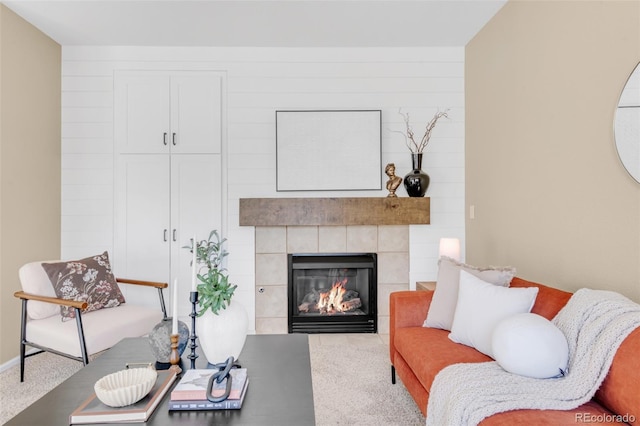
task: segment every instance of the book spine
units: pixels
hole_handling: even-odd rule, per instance
[[[188,401],[174,400],[169,401],[169,411],[178,411],[201,410],[217,410],[236,409],[240,409],[242,404],[242,400],[227,400],[216,403],[210,402],[206,400]]]
[[[185,400],[190,401],[195,401],[206,400],[206,391],[190,390],[175,390],[171,392],[171,400],[177,401],[181,401]],[[241,389],[232,389],[227,399],[240,399],[241,395]],[[213,397],[219,397],[223,395],[225,391],[213,389],[215,390],[211,393]],[[244,386],[244,382],[242,385]]]
[[[202,400],[206,400],[206,390],[173,390],[170,395],[171,400],[184,400],[193,401]]]

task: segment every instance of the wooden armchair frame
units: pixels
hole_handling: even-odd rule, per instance
[[[22,303],[21,318],[20,361],[20,381],[24,382],[24,374],[25,358],[31,356],[45,352],[50,352],[82,362],[86,366],[89,362],[82,319],[82,311],[88,307],[86,302],[32,294],[21,291],[13,293],[15,297],[20,299]],[[28,317],[27,304],[29,300],[37,301],[55,304],[72,308],[75,310],[75,317],[81,353],[81,357],[78,357],[29,341],[26,335]],[[159,302],[163,315],[163,319],[167,318],[166,307],[162,290],[168,287],[167,283],[119,278],[115,278],[118,283],[152,287],[158,289]],[[26,345],[39,349],[35,352],[26,354]]]

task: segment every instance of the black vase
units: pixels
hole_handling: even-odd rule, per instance
[[[423,153],[419,153],[417,154],[412,154],[412,171],[404,177],[404,186],[409,197],[424,197],[429,185],[430,179],[428,175],[421,170]]]

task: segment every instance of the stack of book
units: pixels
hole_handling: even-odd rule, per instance
[[[169,411],[192,410],[215,410],[240,409],[244,399],[249,382],[246,368],[235,368],[230,370],[230,374],[232,378],[231,390],[228,398],[220,402],[210,402],[206,396],[208,382],[210,377],[217,372],[217,370],[205,369],[195,369],[186,371],[180,381],[172,391],[170,396]],[[214,398],[221,397],[225,393],[227,377],[222,382],[218,383],[214,380],[212,395]]]
[[[158,371],[158,377],[155,384],[147,396],[134,404],[122,407],[111,407],[106,405],[99,400],[94,392],[75,410],[69,415],[69,424],[73,425],[78,424],[112,423],[133,422],[146,422],[150,417],[163,398],[177,378],[176,373],[172,371],[167,370],[163,371]]]

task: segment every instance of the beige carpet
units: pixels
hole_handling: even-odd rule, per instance
[[[424,425],[425,419],[400,381],[394,386],[390,381],[390,368],[388,358],[388,346],[376,335],[364,334],[332,335],[309,335],[316,421],[317,426],[340,425],[396,425],[400,426]],[[46,353],[27,358],[25,383],[19,383],[19,365],[0,373],[0,424],[3,424],[81,368],[82,363]]]
[[[367,334],[353,334],[347,335],[324,334],[310,336],[310,345],[316,426],[335,425],[349,425],[366,426],[379,425],[416,426],[425,424],[425,419],[410,395],[399,380],[395,385],[391,384],[391,378],[388,347],[377,335]]]

